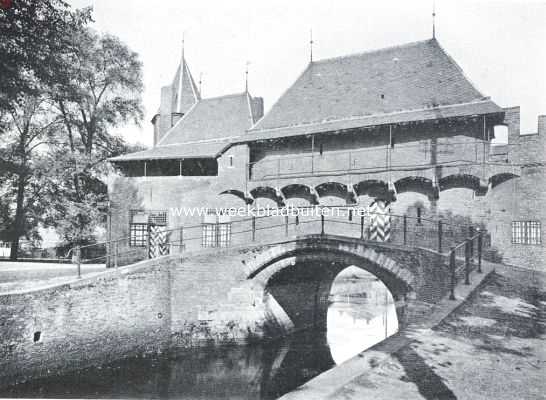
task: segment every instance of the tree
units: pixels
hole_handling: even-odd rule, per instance
[[[47,170],[47,156],[45,151],[55,137],[58,129],[62,126],[62,120],[59,115],[51,112],[51,107],[44,96],[37,97],[27,94],[11,107],[7,121],[7,130],[2,136],[3,144],[0,148],[0,154],[5,168],[0,178],[0,185],[3,189],[3,198],[5,203],[1,214],[5,228],[1,233],[3,238],[12,241],[10,259],[16,260],[19,248],[19,238],[24,235],[37,237],[35,229],[40,221],[44,211],[44,203],[41,199],[45,193]],[[12,207],[14,212],[9,212]]]
[[[72,52],[72,33],[81,29],[91,19],[90,8],[79,11],[72,10],[68,4],[60,0],[18,0],[12,2],[11,6],[0,10],[0,85],[0,115],[11,109],[14,103],[20,100],[25,95],[39,95],[43,85],[50,85],[63,75],[58,72],[65,70],[65,58],[61,56]]]
[[[75,52],[66,56],[71,67],[68,72],[69,78],[55,89],[54,102],[63,120],[66,145],[57,148],[58,155],[51,169],[58,171],[59,183],[53,196],[58,199],[55,207],[51,210],[49,219],[66,240],[73,243],[86,243],[92,240],[95,227],[105,221],[107,202],[107,189],[103,181],[106,175],[111,171],[107,159],[126,151],[127,147],[122,138],[112,134],[112,130],[129,122],[139,124],[143,117],[141,94],[143,89],[142,76],[142,65],[136,53],[132,51],[116,37],[108,34],[100,35],[91,30],[81,31],[74,39]]]

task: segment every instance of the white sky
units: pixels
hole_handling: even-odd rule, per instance
[[[361,0],[277,0],[271,1],[249,0],[184,0],[68,0],[76,8],[95,3],[95,28],[117,35],[140,55],[144,69],[146,119],[141,127],[127,126],[121,132],[129,141],[152,145],[152,127],[150,121],[159,104],[160,87],[171,82],[180,58],[182,35],[185,31],[185,56],[195,80],[203,73],[203,96],[208,97],[244,91],[245,63],[250,62],[249,87],[252,95],[264,97],[266,111],[307,65],[309,58],[309,33],[313,28],[315,60],[431,38],[432,0],[388,0],[368,2]],[[546,1],[516,0],[497,1],[487,0],[436,0],[436,36],[444,48],[461,66],[478,89],[502,106],[522,106],[522,133],[537,132],[537,115],[546,113]]]

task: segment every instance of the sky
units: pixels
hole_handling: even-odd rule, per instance
[[[133,50],[139,54],[144,67],[145,90],[142,96],[147,115],[141,126],[127,125],[119,131],[130,142],[151,146],[153,133],[150,121],[159,106],[160,87],[171,83],[181,56],[182,36],[185,42],[185,57],[196,82],[202,77],[202,95],[206,97],[242,92],[245,86],[245,67],[249,63],[249,90],[252,95],[264,97],[266,112],[307,66],[310,55],[310,31],[313,31],[313,52],[315,60],[361,52],[431,38],[433,0],[390,0],[374,1],[352,0],[232,0],[160,0],[68,0],[73,7],[94,6],[95,29],[117,35]],[[546,0],[436,0],[436,37],[442,46],[462,67],[466,75],[484,95],[489,96],[502,107],[521,105],[522,133],[537,132],[537,116],[546,113]]]

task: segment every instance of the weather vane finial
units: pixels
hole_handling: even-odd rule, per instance
[[[182,38],[182,60],[184,60],[184,56],[185,42],[185,31],[183,31]]]
[[[248,92],[248,80],[249,68],[250,62],[248,61],[246,62],[245,77],[245,92],[249,93]]]
[[[433,4],[432,19],[432,36],[434,40],[435,38],[435,20],[436,14],[435,10],[436,10],[435,4],[435,0],[433,0]]]
[[[314,45],[313,36],[313,32],[311,28],[310,33],[310,43],[309,41],[310,47],[310,62],[313,62],[313,43]]]

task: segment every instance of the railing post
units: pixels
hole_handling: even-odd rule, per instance
[[[403,217],[403,244],[406,245],[407,245],[407,217],[405,214]]]
[[[76,249],[77,255],[77,276],[79,280],[81,277],[81,247],[79,246],[78,245]]]
[[[117,268],[118,266],[118,241],[115,241],[114,244],[114,267]]]
[[[180,230],[179,242],[180,246],[180,251],[178,252],[183,252],[184,250],[184,234],[183,227],[181,227]]]
[[[442,221],[438,221],[438,252],[441,253],[442,253],[442,248],[443,230],[443,226]]]
[[[470,259],[473,260],[474,258],[474,243],[473,245],[474,227],[470,225],[469,230],[470,245],[469,249],[470,255]]]
[[[254,216],[252,216],[252,241],[254,242],[256,238],[256,217]]]
[[[465,285],[470,285],[469,275],[470,273],[470,251],[471,241],[472,240],[468,239],[465,242]]]
[[[456,267],[455,252],[455,248],[452,246],[450,250],[449,260],[449,264],[451,276],[450,293],[450,300],[455,300],[455,292],[454,294],[456,283]]]
[[[151,238],[150,229],[150,225],[148,224],[147,228],[146,247],[146,258],[149,259],[151,258],[150,252],[151,248],[151,243],[150,245]],[[117,246],[117,241],[116,244]]]
[[[325,233],[325,218],[323,213],[321,213],[321,235],[324,235]]]
[[[287,214],[285,217],[285,235],[288,236],[289,234],[289,218]]]
[[[478,237],[478,268],[477,272],[480,273],[482,273],[482,252],[483,242],[482,235],[483,235],[482,231],[480,231]]]
[[[363,241],[364,239],[364,221],[365,217],[363,216],[361,216],[360,223],[360,237]]]

